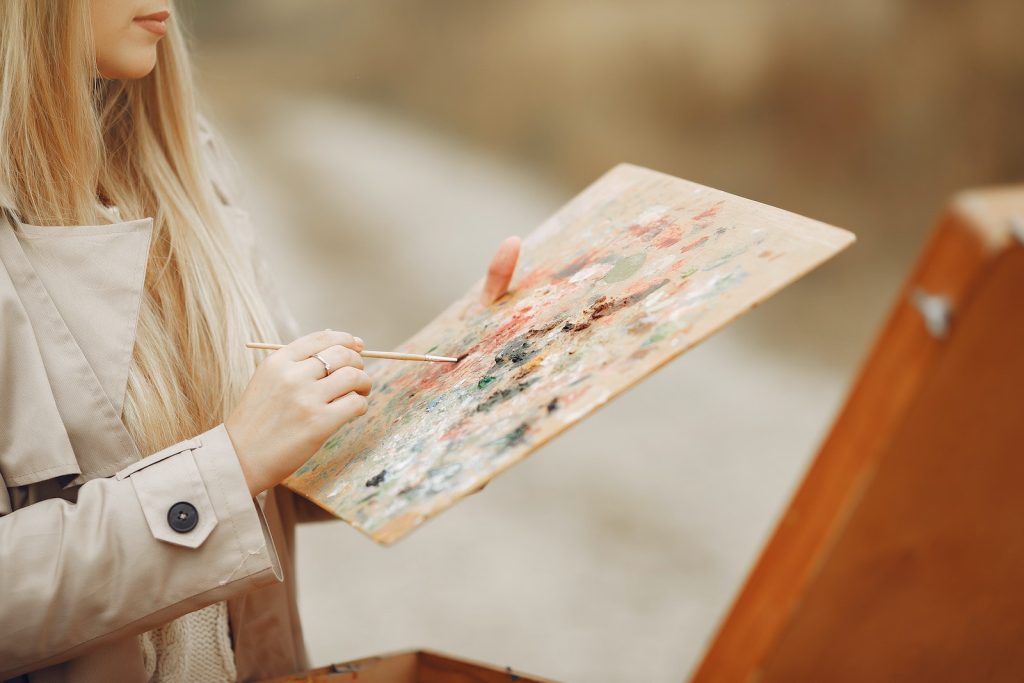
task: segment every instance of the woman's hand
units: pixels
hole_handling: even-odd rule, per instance
[[[489,305],[501,297],[507,292],[516,267],[520,251],[520,239],[516,235],[507,238],[500,244],[496,253],[491,262],[481,294],[480,303],[485,306]]]
[[[306,335],[269,354],[258,366],[231,415],[225,421],[225,427],[234,447],[252,496],[277,484],[305,463],[340,426],[366,413],[372,382],[364,370],[360,352],[363,348],[362,340],[344,332],[325,330]],[[326,377],[323,363],[314,356],[318,352],[332,368]]]

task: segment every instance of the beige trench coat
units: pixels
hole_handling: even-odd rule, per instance
[[[139,453],[120,418],[152,228],[152,218],[74,230],[20,226],[54,232],[40,240],[22,240],[11,226],[17,215],[4,210],[0,222],[0,497],[0,678],[36,681],[143,681],[143,661],[137,635],[186,613],[226,598],[239,678],[244,681],[306,669],[307,663],[296,604],[292,556],[296,520],[330,518],[316,507],[279,486],[252,499],[223,424],[152,454]],[[277,295],[245,211],[225,204],[275,317],[282,342],[300,335],[295,321]],[[184,501],[197,513],[177,523],[168,510]],[[26,257],[25,249],[42,249],[37,268]]]

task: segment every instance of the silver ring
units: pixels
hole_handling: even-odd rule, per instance
[[[324,367],[325,373],[324,377],[327,377],[331,371],[331,367],[327,361],[318,353],[317,353],[312,356],[318,359],[322,363]]]

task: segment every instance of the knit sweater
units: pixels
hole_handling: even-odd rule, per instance
[[[143,651],[147,679],[152,682],[169,683],[189,683],[196,681],[215,683],[224,683],[237,680],[237,675],[230,639],[226,602],[219,602],[184,615],[160,627],[144,633],[139,636]]]

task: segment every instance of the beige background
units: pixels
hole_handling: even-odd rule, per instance
[[[408,0],[224,0],[184,5],[194,19],[200,85],[248,180],[247,204],[262,232],[284,292],[305,328],[345,328],[383,349],[409,336],[480,276],[494,246],[506,233],[524,234],[582,187],[620,160],[638,163],[852,229],[861,240],[847,253],[677,361],[393,549],[381,549],[339,522],[300,530],[300,599],[311,653],[317,664],[419,645],[571,681],[679,681],[692,667],[836,412],[854,372],[944,200],[955,189],[1024,178],[1024,42],[1024,3],[996,0],[950,3],[874,0],[755,2]]]

